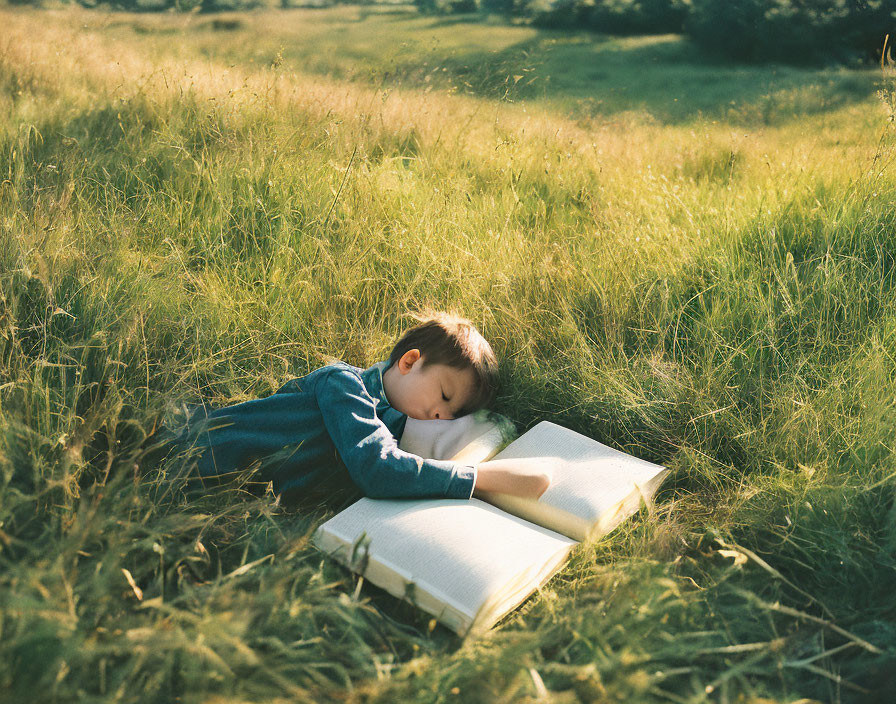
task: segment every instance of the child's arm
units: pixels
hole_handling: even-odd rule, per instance
[[[325,426],[353,481],[366,496],[373,498],[425,498],[430,497],[466,499],[471,498],[477,475],[475,467],[449,461],[429,460],[401,450],[392,434],[376,413],[376,403],[356,374],[335,365],[328,375],[317,383],[316,394]]]
[[[549,469],[549,460],[545,458],[527,458],[529,459],[495,460],[480,463],[477,467],[478,471],[475,486],[475,492],[483,491],[509,494],[526,498],[538,499],[549,487],[551,480],[551,475]]]

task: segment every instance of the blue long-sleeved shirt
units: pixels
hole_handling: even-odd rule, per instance
[[[365,495],[374,498],[420,498],[433,497],[466,499],[471,497],[476,477],[476,467],[445,461],[425,459],[401,450],[397,444],[408,418],[390,405],[384,391],[382,375],[388,365],[385,361],[363,370],[338,361],[288,382],[272,395],[210,412],[193,440],[203,450],[198,463],[199,476],[212,477],[243,469],[258,460],[261,481],[272,481],[275,493],[310,488],[333,475],[340,457],[352,480]]]

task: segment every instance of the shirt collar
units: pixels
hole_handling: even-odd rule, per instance
[[[396,439],[400,438],[403,432],[407,416],[391,406],[385,394],[383,379],[383,374],[390,366],[388,360],[378,363],[365,370],[361,374],[363,384],[370,394],[376,401],[376,413]]]
[[[383,378],[383,373],[390,367],[388,359],[375,364],[362,372],[362,380],[369,393],[378,401],[377,405],[379,406],[380,402],[391,408],[391,405],[388,400],[385,393]]]

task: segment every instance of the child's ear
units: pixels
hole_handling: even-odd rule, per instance
[[[415,348],[405,352],[399,360],[397,364],[400,373],[407,374],[413,366],[422,356],[420,350]]]

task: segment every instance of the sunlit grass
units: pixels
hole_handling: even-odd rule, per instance
[[[277,67],[391,88],[403,86],[507,100],[523,100],[586,119],[626,113],[639,120],[678,124],[704,119],[751,127],[775,124],[866,103],[879,83],[879,71],[838,68],[804,69],[785,66],[753,66],[711,62],[681,35],[614,37],[587,32],[574,33],[505,25],[501,18],[419,16],[412,6],[355,6],[215,16],[166,14],[77,16],[78,28],[101,31],[104,38],[115,38],[185,58],[200,56],[233,66]]]
[[[894,429],[896,425],[892,137],[870,73],[704,65],[678,38],[595,39],[509,26],[443,25],[430,18],[339,9],[239,15],[236,29],[215,30],[203,16],[1,11],[0,100],[0,699],[23,701],[39,690],[50,700],[209,701],[232,695],[237,701],[525,701],[546,688],[560,701],[866,700],[890,692],[896,634],[892,625]],[[477,321],[503,361],[504,389],[497,408],[524,426],[548,418],[673,469],[656,510],[576,555],[564,571],[481,642],[461,644],[412,608],[357,582],[308,546],[311,529],[351,497],[323,491],[297,507],[279,505],[239,483],[200,497],[185,491],[182,462],[145,462],[138,447],[148,432],[187,402],[231,403],[263,395],[334,356],[364,366],[383,358],[417,306],[454,308]],[[610,94],[631,85],[630,99]]]

